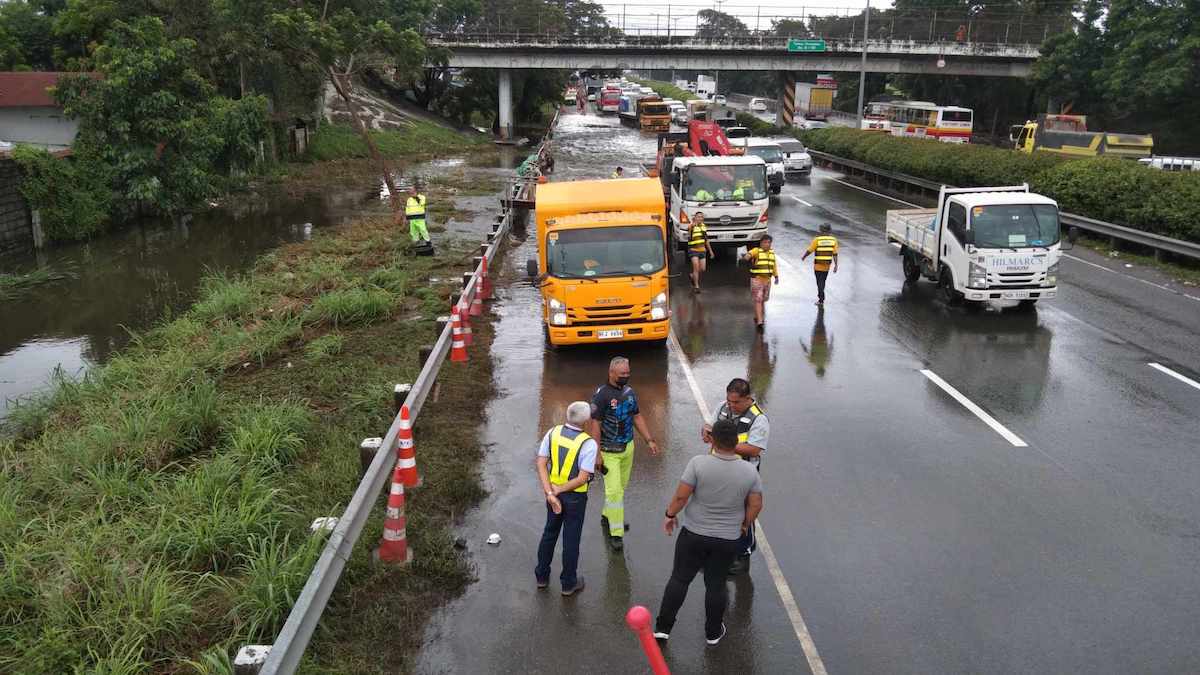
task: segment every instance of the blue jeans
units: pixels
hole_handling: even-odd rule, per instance
[[[534,574],[538,580],[545,580],[549,578],[554,551],[561,528],[563,536],[561,584],[564,589],[573,588],[577,581],[577,570],[580,542],[586,510],[587,493],[569,492],[558,495],[562,506],[562,512],[556,515],[546,503],[547,519],[538,550],[538,559]]]

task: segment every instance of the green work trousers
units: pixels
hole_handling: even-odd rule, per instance
[[[630,478],[633,461],[633,453],[634,443],[630,440],[624,452],[613,453],[602,451],[603,463],[608,471],[603,475],[605,495],[605,503],[601,514],[608,520],[611,537],[624,537],[624,493]]]
[[[430,239],[424,218],[409,218],[410,234],[413,243],[417,243],[421,241],[429,241]]]

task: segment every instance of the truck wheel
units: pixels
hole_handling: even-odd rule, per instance
[[[943,268],[939,279],[939,288],[947,305],[955,306],[959,305],[963,300],[963,295],[954,288],[952,276],[948,269]]]
[[[777,196],[780,195],[782,188],[781,184],[780,186],[774,186],[770,187],[770,193]]]
[[[915,261],[912,253],[906,250],[902,255],[902,265],[904,277],[906,283],[914,283],[918,281],[921,275],[921,270],[919,264]]]
[[[543,330],[544,342],[545,346],[548,351],[558,351],[559,346],[553,343],[552,343],[548,327],[543,321]]]

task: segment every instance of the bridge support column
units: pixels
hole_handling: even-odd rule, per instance
[[[776,125],[785,129],[790,129],[794,126],[796,78],[795,74],[792,70],[779,73],[780,85],[779,104],[778,102]]]
[[[512,86],[511,71],[507,69],[500,69],[498,77],[499,90],[498,95],[498,113],[500,137],[502,141],[513,141],[512,96]]]

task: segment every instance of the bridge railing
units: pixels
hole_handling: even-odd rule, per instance
[[[650,48],[684,51],[704,50],[721,51],[761,51],[788,52],[789,38],[759,35],[736,36],[717,38],[655,34],[650,35],[628,34],[607,38],[559,34],[484,31],[478,33],[426,34],[426,39],[433,44],[450,48],[569,48],[595,50],[612,50]],[[868,54],[913,54],[959,56],[988,56],[1018,58],[1037,58],[1040,45],[1031,43],[956,41],[938,41],[871,39],[866,42]],[[862,53],[863,40],[850,38],[825,39],[825,50],[807,54],[838,53]]]

